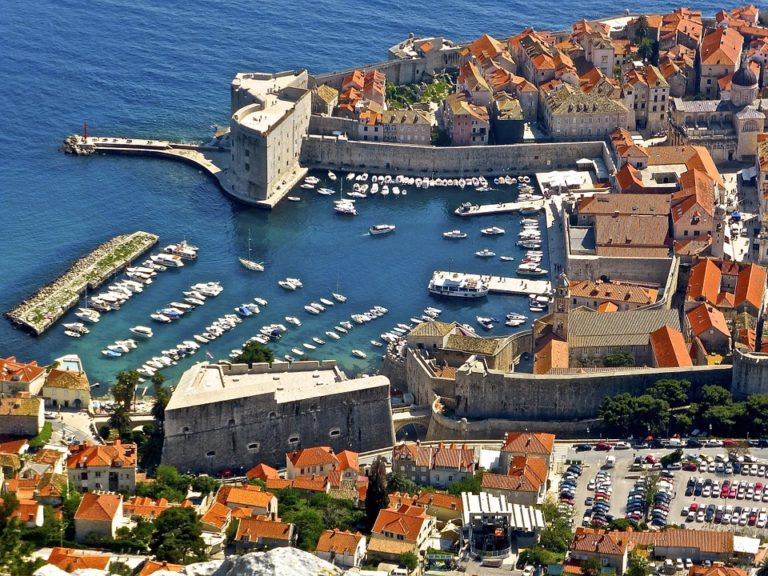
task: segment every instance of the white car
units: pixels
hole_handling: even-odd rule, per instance
[[[55,419],[56,417],[56,413],[52,411],[46,411],[44,414],[45,419]]]

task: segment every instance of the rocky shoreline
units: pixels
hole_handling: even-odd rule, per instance
[[[100,245],[88,254],[75,261],[66,272],[50,283],[43,287],[4,315],[12,322],[38,336],[43,333],[77,303],[86,289],[95,289],[115,273],[156,244],[159,236],[142,231],[138,231],[131,234],[119,235]]]

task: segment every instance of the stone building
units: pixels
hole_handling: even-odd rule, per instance
[[[440,488],[446,488],[456,482],[472,477],[475,471],[475,450],[465,445],[459,446],[454,444],[446,445],[442,443],[437,446],[423,446],[419,443],[413,442],[403,442],[393,447],[392,456],[392,467],[393,471],[401,474],[406,478],[418,484]]]
[[[25,392],[34,395],[38,395],[43,386],[45,379],[45,368],[38,365],[36,361],[27,363],[18,361],[13,355],[7,358],[0,358],[0,393],[13,395],[19,392]]]
[[[317,114],[331,116],[335,107],[338,105],[339,97],[339,91],[327,85],[323,84],[314,88],[312,91],[312,114]]]
[[[704,36],[700,49],[700,73],[699,92],[712,99],[717,98],[720,93],[718,80],[730,74],[734,74],[740,65],[744,40],[743,36],[736,30],[726,27],[718,27]]]
[[[137,448],[136,444],[123,443],[119,440],[103,445],[94,445],[88,442],[70,447],[70,455],[67,460],[67,472],[70,484],[74,488],[80,492],[103,490],[126,492],[131,494],[135,491],[137,459]]]
[[[86,373],[81,370],[65,370],[54,367],[46,376],[44,385],[42,389],[42,395],[47,405],[61,408],[90,409],[91,403],[90,385]]]
[[[652,65],[648,64],[642,67],[633,67],[625,74],[622,90],[622,100],[629,113],[629,127],[650,134],[666,131],[669,115],[669,107],[670,85],[659,69]]]
[[[490,127],[490,118],[487,108],[473,104],[467,101],[467,97],[462,93],[456,93],[447,97],[441,106],[442,110],[441,116],[443,129],[448,133],[454,146],[462,146],[485,145],[489,143]]]
[[[350,449],[360,452],[392,445],[394,440],[389,395],[389,380],[382,376],[347,379],[333,361],[277,362],[272,364],[234,365],[197,364],[183,374],[166,409],[163,462],[184,470],[213,473],[226,468],[244,471],[259,463],[282,467],[287,452],[323,441],[336,451]]]
[[[414,110],[386,110],[379,114],[361,114],[358,126],[357,140],[387,142],[424,145],[430,145],[432,128],[431,122],[422,112]]]
[[[44,402],[39,398],[31,398],[28,393],[18,393],[15,397],[0,397],[0,435],[21,436],[31,437],[35,436],[42,430],[44,423]]]
[[[306,70],[283,72],[278,74],[238,73],[231,85],[231,120],[230,124],[231,156],[230,167],[223,180],[224,188],[233,196],[246,203],[272,206],[284,196],[300,179],[307,171],[298,164],[303,137],[307,134],[312,105],[312,94],[308,87],[308,75]]]
[[[253,551],[267,550],[279,547],[290,547],[295,543],[296,533],[294,524],[261,518],[242,518],[239,522],[234,541],[237,553],[241,554]]]
[[[77,510],[74,515],[75,535],[76,541],[83,542],[92,536],[108,538],[114,538],[118,528],[123,524],[123,498],[121,494],[89,492],[83,495]]]
[[[359,568],[364,560],[366,553],[366,538],[359,532],[354,533],[347,531],[343,531],[336,529],[330,529],[323,532],[318,540],[315,553],[319,557],[340,567],[347,568]]]
[[[559,90],[552,92],[541,100],[540,109],[545,129],[556,140],[589,140],[605,138],[616,128],[627,128],[629,124],[629,112],[624,104],[607,97],[591,94],[585,94],[565,83]]]

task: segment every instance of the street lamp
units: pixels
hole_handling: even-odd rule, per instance
[[[710,423],[709,426],[709,435],[711,438],[712,434],[712,423]]]

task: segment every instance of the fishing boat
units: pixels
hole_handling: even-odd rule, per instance
[[[366,354],[360,350],[356,349],[353,349],[351,353],[352,353],[352,355],[358,358],[364,359],[367,358],[367,354]]]
[[[488,249],[481,249],[483,250],[476,251],[475,254],[476,256],[485,258],[490,257],[496,256],[495,252],[492,251]]]
[[[151,328],[142,325],[138,325],[131,328],[130,327],[130,331],[134,334],[138,336],[146,338],[150,338],[153,336],[153,332]]]
[[[481,229],[481,234],[488,236],[492,236],[501,235],[505,234],[505,230],[500,227],[494,226],[487,228]]]
[[[369,227],[369,233],[371,236],[387,234],[393,232],[396,228],[396,226],[392,224],[377,224]]]
[[[340,293],[336,292],[332,293],[332,295],[335,300],[342,303],[346,302],[347,298],[346,296]]]
[[[467,238],[468,234],[458,230],[452,230],[442,233],[443,237],[447,239],[463,239]]]

